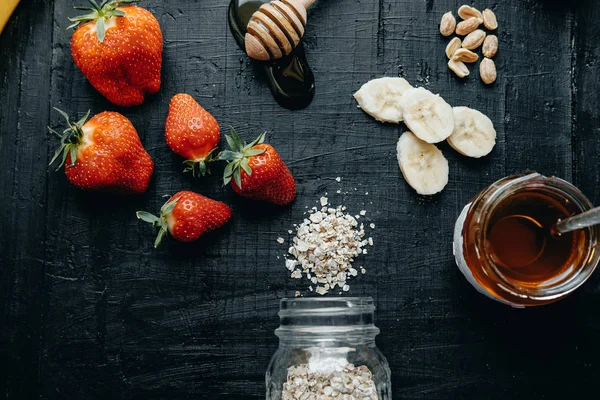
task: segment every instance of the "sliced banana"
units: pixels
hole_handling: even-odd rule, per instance
[[[411,132],[405,132],[400,138],[397,144],[397,154],[399,166],[404,177],[407,182],[418,194],[425,195],[432,195],[443,190],[448,183],[449,169],[448,162],[439,149],[434,145],[423,141],[418,138]]]
[[[492,121],[485,115],[479,111],[466,107],[454,107],[455,126],[454,131],[447,141],[456,151],[468,157],[479,158],[485,156],[491,152],[496,143],[496,133]]]
[[[437,143],[442,141],[452,134],[454,127],[454,118],[452,107],[440,97],[423,88],[414,88],[405,91],[401,102],[404,121],[408,128],[419,138],[429,143]]]
[[[404,79],[400,78],[385,77],[372,80],[364,84],[354,95],[354,97],[362,109],[377,120],[383,122],[398,123],[403,120],[401,102],[402,94],[413,87]]]

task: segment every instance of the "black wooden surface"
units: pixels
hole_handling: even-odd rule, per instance
[[[458,9],[460,2],[445,0],[320,0],[311,10],[305,39],[308,57],[316,75],[317,93],[310,108],[292,112],[275,105],[262,77],[233,42],[226,23],[227,0],[143,1],[162,24],[165,42],[162,90],[135,109],[117,109],[97,94],[71,61],[67,17],[73,15],[70,0],[24,0],[0,37],[0,296],[3,370],[0,387],[9,399],[171,399],[264,398],[264,369],[276,347],[278,300],[308,286],[289,278],[281,257],[286,248],[276,242],[322,194],[356,212],[366,208],[368,220],[375,223],[375,247],[360,261],[369,271],[352,282],[350,294],[374,296],[378,307],[379,344],[392,368],[394,399],[539,399],[594,398],[600,373],[600,275],[596,274],[577,293],[557,304],[538,309],[514,310],[487,300],[471,288],[454,265],[451,248],[453,223],[461,208],[483,187],[503,176],[529,169],[559,176],[577,184],[596,204],[600,203],[600,100],[600,3],[593,1],[514,0],[473,5],[495,9],[499,22],[498,82],[489,88],[480,83],[477,70],[462,82],[447,71],[444,49],[447,41],[438,34],[438,20],[445,11]],[[450,183],[443,193],[428,200],[418,196],[402,181],[395,157],[395,142],[405,127],[377,124],[357,108],[351,94],[369,79],[383,75],[400,76],[442,95],[450,104],[472,106],[488,114],[498,130],[498,146],[484,160],[469,160],[441,145],[450,165]],[[177,92],[189,92],[225,126],[233,125],[248,139],[264,129],[298,180],[298,197],[293,206],[279,210],[255,207],[237,198],[220,183],[221,165],[209,179],[196,180],[182,174],[181,160],[167,148],[163,132],[169,99]],[[46,135],[46,126],[59,127],[60,117],[50,109],[54,105],[78,115],[116,109],[131,119],[157,166],[151,189],[142,196],[125,199],[82,193],[68,184],[63,172],[55,173],[46,166],[57,143]],[[185,188],[232,204],[234,216],[228,227],[192,245],[167,244],[157,250],[152,249],[153,230],[134,219],[136,209],[157,210],[167,196]]]

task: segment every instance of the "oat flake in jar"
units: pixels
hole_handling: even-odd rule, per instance
[[[273,356],[266,374],[267,400],[328,399],[337,399],[386,400],[391,399],[391,373],[386,359],[376,346],[375,339],[379,332],[378,328],[374,326],[374,307],[372,298],[330,298],[308,298],[282,299],[280,307],[280,326],[275,332],[279,339],[279,348]]]
[[[454,252],[457,265],[466,278],[479,292],[492,299],[517,308],[542,305],[562,299],[582,285],[594,271],[600,259],[600,225],[558,235],[553,228],[558,221],[586,211],[592,208],[592,204],[576,187],[561,179],[532,173],[502,179],[489,186],[464,208],[455,225],[454,240]]]

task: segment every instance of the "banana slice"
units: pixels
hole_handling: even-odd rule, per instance
[[[372,80],[364,84],[354,95],[354,97],[362,109],[377,120],[383,122],[398,123],[403,120],[401,103],[401,99],[404,92],[412,87],[404,78],[397,78],[385,77]]]
[[[399,166],[404,177],[407,182],[418,194],[425,195],[432,195],[443,190],[448,183],[449,169],[448,162],[439,149],[434,145],[423,141],[418,138],[411,132],[405,132],[400,138],[397,145],[397,153]]]
[[[491,152],[496,143],[496,132],[492,122],[489,118],[479,111],[465,107],[454,107],[455,126],[454,131],[447,141],[455,150],[461,154],[469,157],[478,158],[485,156]]]
[[[454,129],[454,118],[452,107],[443,100],[439,95],[435,95],[429,91],[423,88],[415,88],[404,91],[401,102],[404,121],[408,128],[419,138],[429,143],[437,143],[442,141],[451,135]]]

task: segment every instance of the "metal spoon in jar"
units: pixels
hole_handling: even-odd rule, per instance
[[[552,234],[557,235],[589,227],[600,224],[600,207],[597,207],[577,215],[567,218],[563,220],[559,220],[556,224],[552,229]]]

